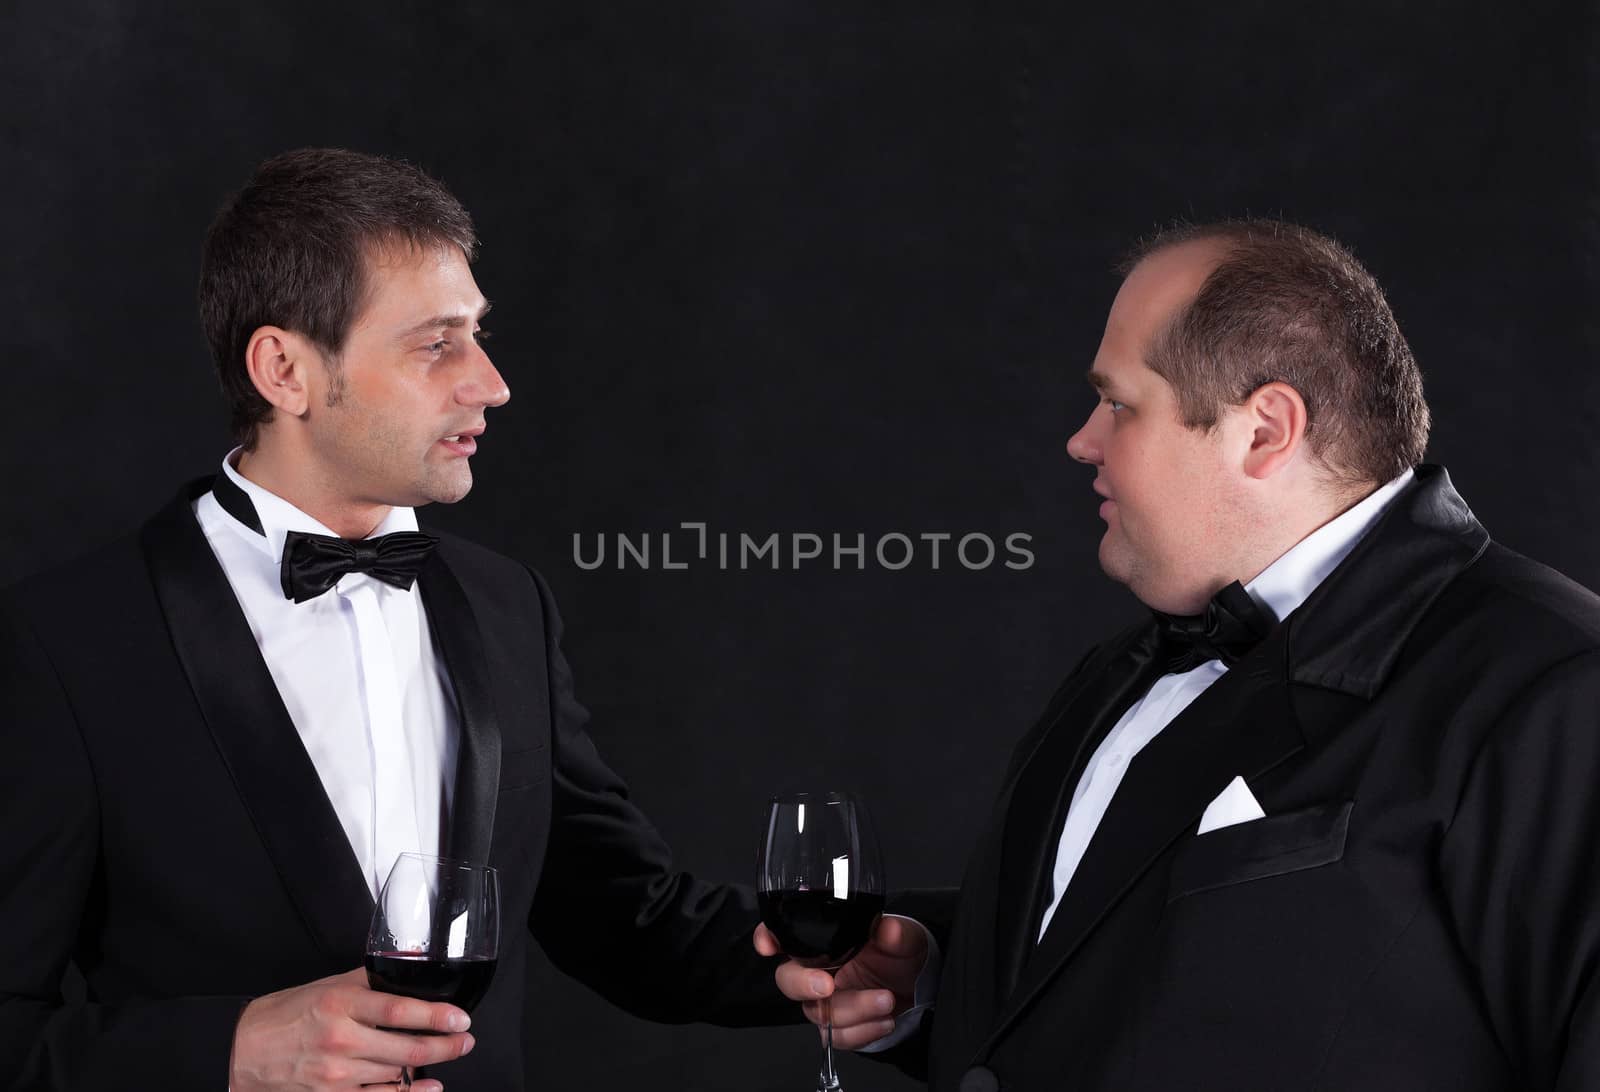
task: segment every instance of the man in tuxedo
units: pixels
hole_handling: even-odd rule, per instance
[[[748,941],[757,916],[751,891],[706,885],[674,869],[666,846],[595,752],[559,646],[561,625],[545,583],[530,569],[452,536],[419,532],[414,508],[464,497],[487,412],[510,394],[483,347],[485,302],[468,267],[476,245],[469,215],[439,183],[406,164],[339,150],[307,149],[270,159],[219,214],[205,242],[200,309],[239,442],[215,475],[188,484],[134,536],[8,590],[0,601],[0,792],[8,816],[0,832],[0,1086],[15,1089],[347,1089],[399,1080],[401,1065],[428,1067],[417,1088],[520,1089],[524,978],[530,933],[556,964],[631,1012],[670,1021],[779,1022],[790,1012]],[[395,856],[409,850],[495,865],[501,876],[499,972],[476,1012],[372,992],[360,967],[375,897]],[[66,1002],[60,984],[70,960],[87,980],[86,1000]]]
[[[1129,262],[1089,376],[1098,402],[1067,451],[1095,472],[1103,569],[1152,609],[1151,618],[1090,650],[1018,747],[955,904],[920,915],[929,932],[893,919],[837,978],[785,963],[777,981],[814,1018],[830,993],[838,1039],[926,1073],[934,1089],[1215,1090],[1596,1089],[1600,1079],[1600,604],[1591,592],[1493,542],[1438,466],[1420,465],[1430,421],[1418,370],[1377,283],[1343,247],[1306,228],[1259,220],[1180,229],[1156,237]],[[759,950],[777,952],[772,936],[758,929]]]

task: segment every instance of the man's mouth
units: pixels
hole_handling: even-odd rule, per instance
[[[1099,516],[1103,519],[1108,519],[1111,512],[1115,510],[1115,501],[1097,481],[1092,487],[1093,491],[1101,500],[1098,510]]]

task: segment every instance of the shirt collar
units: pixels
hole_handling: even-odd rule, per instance
[[[234,466],[243,448],[236,447],[225,456],[221,471],[248,496],[262,525],[263,534],[259,536],[230,517],[229,523],[276,565],[281,561],[287,532],[294,531],[339,537],[335,532],[291,503],[241,475]],[[372,538],[398,531],[417,531],[418,527],[414,509],[410,507],[391,507],[383,520],[367,537]]]
[[[1408,469],[1399,476],[1375,490],[1356,504],[1310,534],[1281,556],[1244,587],[1246,591],[1281,620],[1301,605],[1313,591],[1346,557],[1397,495],[1413,478],[1414,470]]]

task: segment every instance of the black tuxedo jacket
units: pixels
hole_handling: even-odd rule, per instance
[[[895,1053],[912,1064],[928,1064],[934,1089],[1227,1090],[1231,1092],[1600,1089],[1600,600],[1564,578],[1493,543],[1438,467],[1424,467],[1339,568],[1264,643],[1203,694],[1133,760],[1043,939],[1035,945],[1067,799],[1098,742],[1154,679],[1153,626],[1142,626],[1095,650],[1061,688],[1036,728],[1021,742],[958,898],[935,1014],[922,1039]],[[1244,777],[1267,817],[1197,836],[1201,812],[1239,774]]]
[[[136,535],[81,562],[13,587],[0,600],[0,768],[0,1086],[16,1089],[166,1088],[223,1092],[235,1019],[249,998],[360,966],[373,903],[355,857],[272,681],[239,606],[190,509],[209,482],[195,482]],[[673,869],[668,849],[594,750],[559,647],[560,626],[547,587],[531,570],[457,538],[445,535],[418,584],[460,708],[459,771],[447,840],[449,855],[490,862],[502,872],[500,969],[474,1017],[474,1053],[431,1072],[456,1089],[521,1088],[524,974],[530,930],[556,964],[626,1009],[653,1019],[741,1024],[795,1019],[748,940],[758,915],[749,890],[705,885]],[[87,1003],[63,1004],[59,985],[70,958],[87,980]]]

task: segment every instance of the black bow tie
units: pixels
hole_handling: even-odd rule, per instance
[[[281,584],[285,597],[299,603],[322,595],[347,574],[360,571],[400,589],[409,589],[438,542],[435,536],[419,532],[396,532],[373,539],[355,540],[291,531],[286,536],[281,565]]]
[[[1218,659],[1230,667],[1241,659],[1267,636],[1276,624],[1276,619],[1254,601],[1236,580],[1218,592],[1200,615],[1176,616],[1154,612],[1157,622],[1161,656],[1166,657],[1168,673],[1186,672],[1212,659]]]
[[[299,603],[322,595],[349,572],[364,572],[395,587],[409,590],[439,539],[421,532],[396,532],[378,538],[358,541],[298,532],[287,533],[280,567],[280,582],[285,597]],[[253,532],[264,536],[263,525],[248,495],[224,473],[219,473],[213,484],[213,495],[223,510]]]

